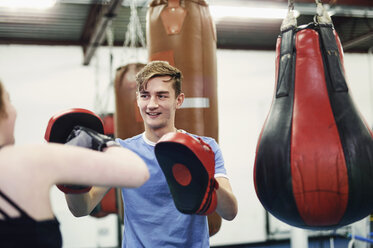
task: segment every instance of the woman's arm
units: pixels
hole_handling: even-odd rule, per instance
[[[146,165],[138,155],[128,149],[120,147],[110,147],[103,152],[99,152],[84,148],[54,144],[45,144],[37,147],[31,156],[29,163],[34,163],[38,167],[48,173],[51,179],[53,184],[77,184],[113,187],[138,187],[145,183],[149,177],[149,173]]]
[[[68,184],[87,185],[104,186],[102,187],[95,187],[89,193],[71,196],[67,196],[69,207],[74,215],[80,216],[89,214],[106,193],[109,187],[138,187],[145,183],[149,177],[149,173],[146,165],[141,158],[130,150],[120,147],[112,147],[108,148],[103,152],[99,152],[84,148],[49,143],[41,145],[9,146],[0,150],[0,167],[6,165],[7,173],[18,179],[13,181],[13,186],[21,183],[31,189],[47,192],[52,185],[57,184]]]

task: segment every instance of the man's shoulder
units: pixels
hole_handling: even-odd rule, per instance
[[[198,138],[198,137],[202,139],[205,142],[209,144],[212,143],[216,143],[216,140],[214,138],[207,136],[203,136],[191,133],[184,131],[182,132],[186,132],[184,133],[191,135],[193,137]]]
[[[217,152],[215,151],[219,149],[219,146],[215,139],[211,137],[207,136],[203,136],[187,132],[183,130],[180,131],[184,133],[185,133],[191,136],[196,138],[200,138],[206,143],[211,146],[213,151],[215,152]]]

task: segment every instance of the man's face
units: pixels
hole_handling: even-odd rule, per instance
[[[140,112],[143,119],[146,127],[150,129],[157,130],[163,128],[174,128],[175,110],[180,107],[183,101],[184,97],[182,92],[177,98],[175,95],[175,91],[172,86],[173,82],[171,81],[167,81],[171,78],[168,76],[161,76],[159,77],[154,77],[148,81],[146,89],[144,89],[137,94],[137,101]]]

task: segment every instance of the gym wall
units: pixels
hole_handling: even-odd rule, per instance
[[[211,245],[239,244],[263,241],[267,238],[265,216],[265,211],[257,199],[253,185],[253,168],[257,139],[271,104],[275,80],[275,51],[217,50],[218,81],[219,141],[222,150],[233,190],[237,197],[239,206],[238,216],[231,222],[223,221],[220,232],[211,238]],[[44,143],[43,136],[49,118],[58,111],[73,107],[87,108],[94,111],[103,110],[109,112],[114,111],[114,95],[110,96],[108,105],[104,108],[95,104],[97,91],[104,94],[110,79],[108,49],[101,47],[89,66],[82,66],[83,57],[81,47],[42,46],[0,45],[0,78],[10,93],[11,99],[18,112],[16,127],[16,144]],[[61,224],[64,247],[110,247],[118,245],[116,216],[110,216],[100,219],[90,217],[74,218],[67,209],[63,194],[54,187],[51,191],[53,208]],[[358,108],[371,127],[373,123],[373,62],[369,65],[368,54],[345,54],[345,64],[346,74],[352,95]],[[124,48],[114,48],[114,70],[128,61],[121,61]],[[146,50],[141,50],[138,62],[145,62]],[[289,230],[288,226],[280,224],[283,230]]]

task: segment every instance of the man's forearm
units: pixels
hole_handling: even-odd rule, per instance
[[[237,214],[238,210],[236,197],[235,197],[233,193],[228,179],[224,178],[217,178],[217,180],[219,184],[219,188],[216,193],[217,193],[217,198],[218,202],[216,212],[223,218],[227,220],[233,220]]]
[[[74,216],[79,217],[85,216],[90,214],[97,204],[101,201],[104,196],[109,190],[111,188],[99,187],[92,187],[92,188],[89,192],[81,194],[65,194],[65,197],[69,208],[71,212]]]

